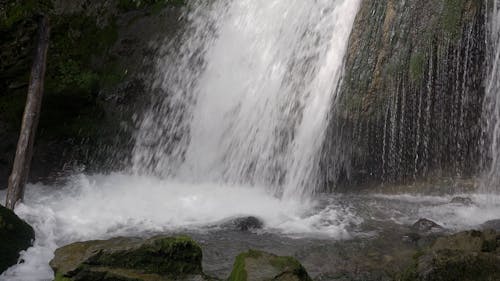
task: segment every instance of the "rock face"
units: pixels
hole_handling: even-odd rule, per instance
[[[430,248],[424,250],[418,254],[415,262],[415,266],[411,268],[404,274],[401,280],[418,280],[429,281],[433,280],[450,281],[487,281],[500,280],[500,234],[492,230],[482,232],[476,231],[468,231],[445,237],[438,238]]]
[[[384,182],[409,182],[420,177],[434,177],[474,174],[478,166],[478,141],[480,137],[480,119],[484,90],[483,81],[486,44],[485,35],[485,1],[467,0],[376,0],[362,2],[350,39],[344,78],[340,91],[340,99],[333,110],[331,123],[328,129],[323,162],[325,186],[370,184]]]
[[[30,247],[35,237],[34,230],[25,222],[19,218],[11,211],[1,206],[0,207],[0,273],[7,269],[9,267],[16,264],[18,260],[20,252]]]
[[[103,241],[94,241],[75,243],[56,250],[55,257],[50,264],[54,270],[57,280],[77,280],[96,281],[105,280],[124,281],[135,280],[139,281],[154,280],[208,280],[202,271],[202,252],[197,243],[187,237],[155,237],[147,240],[132,238],[119,238]]]
[[[300,263],[295,259],[291,257],[281,257],[267,253],[253,250],[238,255],[234,264],[233,270],[229,278],[229,281],[311,281],[311,279],[306,271]]]
[[[125,156],[130,144],[130,131],[133,108],[147,102],[143,70],[151,67],[149,59],[156,50],[157,40],[174,37],[181,29],[182,0],[78,0],[72,1],[50,0],[29,1],[13,0],[0,4],[0,80],[0,158],[0,189],[6,188],[7,176],[12,164],[26,96],[37,24],[33,16],[39,13],[49,14],[52,29],[47,65],[44,97],[30,178],[34,181],[42,181],[59,176],[63,170],[74,165],[83,164],[89,168],[118,165]],[[110,157],[106,154],[108,146],[119,152],[117,157]]]

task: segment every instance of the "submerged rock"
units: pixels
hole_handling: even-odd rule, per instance
[[[482,232],[478,231],[468,231],[445,237],[438,238],[431,247],[424,250],[417,255],[414,266],[405,272],[400,280],[430,280],[453,281],[463,280],[470,281],[475,281],[500,280],[500,234],[492,230]]]
[[[156,237],[146,240],[135,238],[119,238],[103,241],[92,241],[75,243],[56,250],[54,259],[50,263],[56,275],[56,280],[85,280],[89,281],[110,280],[116,281],[127,280],[209,280],[202,272],[202,252],[200,246],[190,238],[181,236],[182,237]]]
[[[455,197],[449,202],[452,204],[459,204],[467,206],[471,206],[475,204],[474,203],[472,199],[467,197]]]
[[[436,223],[430,220],[424,218],[417,221],[417,222],[412,225],[412,229],[419,232],[426,232],[442,230],[444,228],[443,227]]]
[[[20,252],[30,247],[35,237],[34,231],[32,227],[15,215],[15,213],[0,205],[0,273],[2,272],[11,266],[16,264],[18,260]]]
[[[498,220],[492,220],[488,221],[481,225],[481,228],[485,230],[492,229],[496,230],[496,231],[500,232],[500,219],[496,219]]]
[[[264,224],[259,218],[253,216],[249,216],[247,217],[242,217],[234,219],[231,220],[222,224],[222,227],[227,228],[228,228],[240,231],[249,231],[261,229],[263,228]]]
[[[235,261],[232,272],[229,278],[229,281],[311,281],[311,279],[302,265],[293,257],[283,257],[259,251],[249,250],[250,251],[238,255]]]

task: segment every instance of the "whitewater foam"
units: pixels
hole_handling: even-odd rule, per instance
[[[304,202],[289,200],[281,200],[271,195],[261,188],[238,186],[226,186],[210,184],[188,184],[172,180],[163,180],[158,178],[135,176],[117,173],[112,175],[74,176],[67,184],[60,186],[28,185],[25,201],[16,208],[16,213],[34,227],[36,234],[35,246],[22,253],[21,259],[25,262],[11,268],[0,276],[0,280],[23,281],[34,280],[52,280],[54,274],[48,265],[56,248],[77,241],[104,239],[119,236],[148,236],[160,233],[207,231],[210,227],[230,218],[245,216],[256,216],[264,222],[264,232],[270,232],[293,236],[318,236],[340,239],[350,237],[346,227],[360,222],[349,210],[339,210],[332,208],[319,209],[314,201]],[[5,194],[0,194],[1,201]]]

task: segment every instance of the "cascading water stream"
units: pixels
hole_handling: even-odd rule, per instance
[[[500,192],[500,101],[500,1],[486,1],[489,5],[488,10],[489,12],[487,22],[488,23],[487,30],[489,35],[487,45],[487,56],[486,65],[488,70],[486,84],[486,90],[484,106],[484,113],[486,125],[485,127],[486,143],[486,150],[483,157],[486,163],[486,174],[482,184],[484,191],[489,193],[494,192]]]
[[[136,136],[132,171],[107,175],[76,175],[61,186],[30,185],[25,200],[16,210],[18,215],[34,226],[37,238],[33,246],[20,256],[24,262],[12,267],[0,276],[0,280],[53,280],[53,272],[47,263],[53,258],[55,249],[71,242],[115,237],[205,229],[236,216],[256,216],[264,222],[266,230],[278,233],[302,235],[309,233],[338,238],[349,237],[347,229],[361,220],[352,215],[348,203],[341,209],[334,203],[317,204],[308,200],[308,195],[314,193],[318,159],[330,113],[336,101],[337,87],[341,77],[348,40],[361,0],[221,0],[213,1],[193,0],[188,3],[187,24],[183,36],[164,45],[153,72],[152,105],[143,118]]]
[[[336,100],[337,86],[341,77],[345,52],[360,0],[321,0],[317,1],[289,0],[245,0],[235,1],[221,0],[210,4],[196,0],[191,7],[190,27],[180,49],[182,55],[167,55],[158,60],[155,88],[161,93],[154,98],[153,106],[142,121],[134,153],[134,168],[136,172],[176,178],[193,182],[214,182],[267,187],[270,192],[279,196],[302,198],[314,193],[318,159],[330,113]]]

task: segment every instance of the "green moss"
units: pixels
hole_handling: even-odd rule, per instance
[[[36,14],[41,13],[48,13],[52,7],[52,2],[48,0],[25,0],[21,1],[9,1],[10,3],[6,4],[3,12],[0,12],[0,31],[4,31],[13,28],[16,24],[25,19],[31,17]]]
[[[56,274],[55,277],[54,281],[71,281],[71,279],[63,276],[62,274]]]
[[[242,253],[236,257],[231,274],[228,280],[231,281],[246,281],[248,278],[248,273],[246,269],[246,264],[251,263],[253,264],[252,268],[268,267],[272,267],[275,273],[285,276],[293,276],[299,279],[292,279],[295,280],[300,280],[307,281],[311,280],[305,269],[303,267],[294,257],[278,256],[254,250],[249,250],[248,252]]]
[[[188,237],[181,236],[179,237],[171,237],[159,239],[154,238],[146,242],[137,249],[108,252],[104,251],[100,254],[88,260],[85,264],[103,266],[108,266],[116,268],[133,269],[137,269],[149,273],[172,276],[176,277],[191,274],[202,274],[202,269],[201,265],[202,257],[202,251],[198,244]]]
[[[444,0],[444,4],[443,9],[441,15],[440,23],[446,35],[451,39],[455,39],[461,34],[462,20],[462,16],[464,8],[465,0]]]
[[[415,82],[420,82],[423,80],[426,66],[426,60],[424,54],[420,53],[415,53],[411,55],[409,69],[410,74],[410,78]]]
[[[17,263],[17,260],[19,256],[19,252],[30,247],[35,236],[33,228],[18,217],[11,211],[1,206],[0,207],[0,272],[2,272],[9,267]]]
[[[247,273],[245,267],[245,260],[248,254],[249,253],[243,253],[239,255],[238,255],[233,266],[233,269],[229,278],[229,281],[247,281]]]
[[[58,18],[55,22],[52,33],[51,44],[48,61],[47,76],[47,88],[48,92],[74,91],[89,94],[97,90],[103,82],[101,78],[103,73],[107,73],[109,69],[107,67],[108,63],[104,58],[107,52],[117,39],[117,28],[114,23],[102,28],[98,26],[94,18],[82,15],[69,15]],[[104,60],[99,64],[93,63],[92,59]]]

